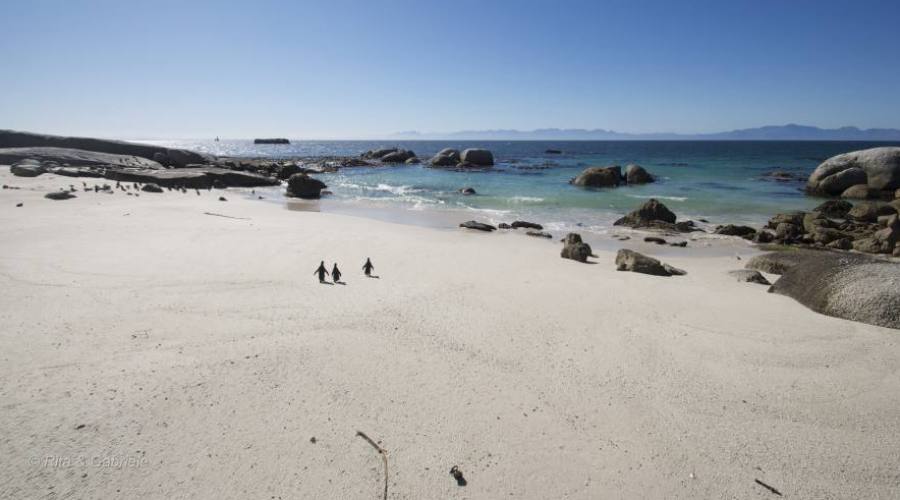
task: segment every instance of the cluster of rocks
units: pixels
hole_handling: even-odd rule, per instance
[[[445,148],[439,152],[429,160],[430,167],[451,167],[463,169],[470,168],[480,168],[489,167],[494,165],[494,158],[492,152],[486,149],[474,148],[465,149],[461,152],[452,148]]]
[[[361,158],[371,160],[377,160],[383,163],[400,164],[398,163],[413,164],[418,164],[420,161],[413,151],[393,147],[389,148],[381,148],[367,151],[361,155]]]
[[[851,152],[832,157],[820,164],[810,176],[807,182],[806,191],[810,194],[820,196],[838,196],[848,199],[887,199],[900,198],[900,147],[881,147]]]
[[[593,167],[587,168],[576,177],[570,180],[570,184],[583,187],[594,187],[598,188],[607,187],[616,187],[622,185],[629,185],[644,184],[654,182],[655,178],[642,167],[638,165],[631,164],[626,166],[623,174],[622,166]]]
[[[821,247],[838,250],[855,250],[867,253],[892,254],[900,257],[900,199],[890,203],[864,202],[853,204],[845,200],[828,200],[809,212],[797,212],[777,214],[768,221],[765,229],[757,233],[753,240],[764,243],[771,242],[786,245]]]

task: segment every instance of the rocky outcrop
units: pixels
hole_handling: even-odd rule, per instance
[[[641,228],[656,227],[660,223],[674,225],[676,221],[676,215],[672,212],[663,204],[655,199],[650,199],[640,207],[614,222],[614,225],[622,225],[634,228]]]
[[[864,203],[860,203],[852,207],[847,213],[847,217],[858,221],[875,222],[879,216],[886,215],[891,215],[897,212],[890,204],[880,204],[868,202]]]
[[[125,168],[115,168],[105,169],[104,178],[125,182],[154,183],[164,187],[181,187],[193,189],[206,188],[217,186],[226,187],[253,187],[274,186],[280,184],[277,179],[253,173],[216,167],[194,167],[188,168],[154,170]]]
[[[0,148],[59,148],[117,155],[138,157],[167,166],[182,167],[192,164],[204,164],[209,162],[210,158],[204,155],[191,151],[130,142],[88,138],[58,136],[37,134],[7,130],[0,130]],[[75,165],[74,161],[68,163]]]
[[[497,229],[495,226],[488,224],[475,221],[467,221],[458,225],[459,227],[476,230],[487,232],[491,232]]]
[[[842,194],[850,187],[862,184],[866,185],[872,190],[883,192],[893,192],[900,187],[900,147],[880,147],[847,153],[830,158],[818,166],[808,179],[806,189],[810,194],[828,196],[837,196]]]
[[[141,157],[126,155],[121,155],[73,149],[50,147],[28,147],[24,148],[10,148],[0,149],[0,164],[13,164],[25,160],[32,160],[42,165],[49,163],[72,166],[123,167],[157,170],[162,170],[163,166],[158,162]]]
[[[388,148],[379,148],[367,151],[360,156],[365,159],[374,159],[379,160],[383,157],[391,153],[399,151],[399,148],[393,147]]]
[[[870,237],[857,240],[852,243],[852,247],[857,250],[868,253],[878,253],[891,254],[898,246],[898,241],[900,241],[900,217],[896,214],[888,218],[884,228],[874,232]]]
[[[286,196],[308,199],[317,199],[321,197],[321,191],[328,187],[325,183],[304,173],[292,175],[289,179],[287,184]]]
[[[490,166],[494,165],[494,158],[492,152],[486,149],[475,148],[464,149],[460,155],[460,163],[481,166]]]
[[[626,183],[630,185],[633,184],[644,184],[654,182],[655,179],[642,167],[634,164],[630,164],[625,167],[624,175]]]
[[[622,249],[617,252],[615,261],[618,271],[627,271],[658,276],[663,276],[684,275],[686,272],[663,263],[658,260],[628,249]]]
[[[814,311],[831,316],[889,328],[900,329],[900,267],[897,263],[878,259],[866,255],[834,252],[808,252],[792,257],[796,262],[784,270],[780,279],[771,287],[770,291],[791,297]]]
[[[743,269],[745,270],[735,270],[727,272],[729,275],[737,279],[737,281],[767,285],[771,285],[771,283],[759,272],[755,270]]]
[[[617,166],[611,166],[607,167],[591,167],[586,169],[576,177],[570,180],[570,184],[577,186],[598,188],[607,187],[614,187],[619,186],[622,181],[621,167]]]
[[[843,200],[828,200],[816,207],[813,211],[820,213],[826,217],[835,218],[845,218],[850,210],[854,206],[850,202]]]
[[[588,244],[583,242],[581,236],[576,233],[569,233],[562,240],[564,245],[560,256],[565,259],[575,260],[579,262],[586,263],[588,258],[594,256],[591,248]]]
[[[438,152],[435,156],[431,158],[430,163],[433,166],[439,167],[456,166],[460,161],[460,154],[458,150],[450,148],[446,148]]]

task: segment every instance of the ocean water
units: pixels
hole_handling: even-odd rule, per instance
[[[523,219],[540,222],[550,229],[563,230],[575,228],[605,232],[614,220],[652,197],[661,200],[682,219],[706,218],[712,223],[761,224],[776,212],[811,208],[822,201],[802,194],[805,179],[822,160],[844,152],[898,143],[779,141],[333,141],[299,141],[286,145],[255,145],[250,141],[223,141],[154,141],[169,146],[187,148],[223,156],[284,158],[288,157],[353,156],[377,147],[396,146],[412,150],[424,161],[442,148],[484,147],[494,152],[496,167],[482,171],[463,172],[429,168],[423,165],[350,168],[319,176],[334,194],[316,204],[318,210],[346,210],[349,205],[364,213],[367,208],[443,214],[453,217],[495,222]],[[588,166],[640,164],[658,179],[652,184],[602,189],[586,189],[568,185],[568,181]],[[778,182],[764,177],[775,169],[796,174],[801,182]],[[473,187],[479,195],[465,197],[456,191],[464,187]],[[546,154],[547,149],[561,150],[563,154]]]

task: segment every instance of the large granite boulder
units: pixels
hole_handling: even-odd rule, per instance
[[[880,147],[842,154],[828,159],[817,167],[810,176],[807,183],[807,192],[817,195],[837,196],[843,193],[846,189],[859,184],[866,184],[870,189],[878,191],[893,191],[900,188],[900,147]]]
[[[446,148],[438,152],[435,156],[431,158],[430,163],[433,166],[443,167],[448,166],[454,166],[460,163],[460,154],[458,150],[450,148]]]
[[[654,177],[650,174],[641,166],[634,164],[630,164],[625,167],[624,174],[625,180],[627,184],[644,184],[654,182]]]
[[[807,258],[813,258],[818,255],[822,255],[822,251],[798,250],[768,253],[755,256],[748,260],[745,266],[746,269],[759,271],[770,274],[775,274],[779,275],[783,274],[789,269]]]
[[[295,174],[289,178],[286,193],[287,196],[307,199],[317,199],[321,197],[321,191],[328,187],[325,183],[304,173]]]
[[[900,264],[859,254],[821,251],[817,252],[805,252],[793,257],[796,262],[784,270],[780,279],[771,287],[770,291],[791,297],[814,311],[831,316],[900,330]]]
[[[887,204],[874,203],[870,202],[856,204],[848,213],[847,217],[858,221],[871,222],[875,222],[879,216],[888,215],[892,215],[897,212],[891,205]]]
[[[494,158],[492,152],[486,149],[475,148],[464,149],[460,155],[460,162],[464,164],[469,164],[479,166],[490,166],[494,165]]]
[[[367,159],[376,159],[380,160],[385,156],[392,153],[398,152],[400,148],[393,147],[388,148],[379,148],[367,151],[360,156]]]
[[[188,150],[168,148],[159,146],[121,141],[89,138],[57,136],[7,130],[0,130],[0,148],[59,148],[104,153],[112,155],[131,156],[143,158],[152,161],[155,155],[160,161],[155,162],[167,166],[182,167],[192,164],[204,164],[209,162],[210,158],[205,155]]]
[[[591,167],[586,169],[576,177],[570,180],[570,184],[585,187],[614,187],[619,186],[622,181],[621,166],[609,166],[607,167]]]
[[[873,191],[867,184],[858,184],[848,188],[841,193],[840,197],[846,199],[858,199],[862,200],[872,198],[877,196],[877,191]]]
[[[614,222],[614,225],[623,225],[635,228],[644,227],[653,227],[655,222],[661,222],[675,225],[676,215],[672,212],[663,204],[655,199],[650,199],[640,207]]]
[[[686,272],[663,263],[658,260],[628,249],[622,249],[617,252],[615,261],[618,271],[628,271],[658,276],[663,276],[684,275]]]
[[[581,236],[576,233],[569,233],[562,240],[564,245],[561,254],[561,258],[573,260],[584,263],[587,262],[588,257],[592,257],[593,253],[591,248],[588,244],[583,242]]]

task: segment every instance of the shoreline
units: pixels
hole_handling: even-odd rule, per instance
[[[726,273],[744,266],[733,255],[691,257],[690,247],[660,258],[689,274],[667,278],[615,271],[614,252],[598,246],[593,266],[559,258],[560,243],[510,235],[438,230],[329,213],[299,212],[220,191],[129,195],[89,192],[67,201],[44,200],[45,189],[69,180],[45,176],[14,181],[43,188],[0,191],[0,300],[3,410],[0,421],[10,459],[0,465],[4,491],[16,497],[40,496],[51,490],[59,496],[199,496],[228,491],[245,496],[369,498],[381,493],[381,458],[355,431],[363,431],[388,451],[390,495],[399,497],[688,498],[766,495],[755,479],[796,497],[895,497],[900,441],[896,368],[900,354],[893,330],[822,316],[759,285],[738,282]],[[340,262],[348,285],[319,285],[311,271],[320,260]],[[358,268],[370,256],[381,279],[366,279]],[[462,490],[447,472],[457,465],[469,483]],[[112,466],[76,462],[73,457],[100,457]]]

